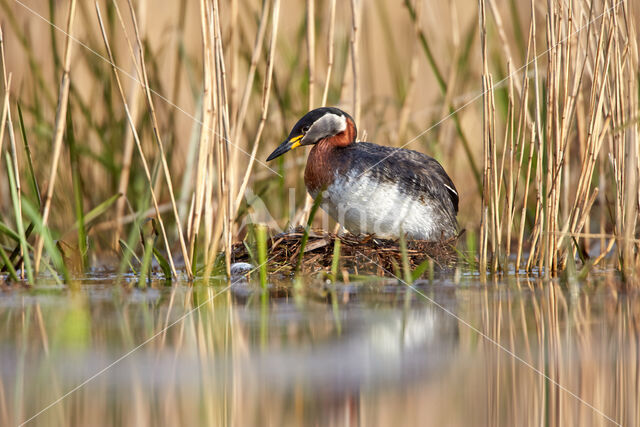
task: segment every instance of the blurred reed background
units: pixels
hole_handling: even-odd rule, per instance
[[[305,149],[266,166],[264,158],[287,134],[291,125],[310,108],[336,104],[355,116],[362,139],[420,150],[437,158],[453,178],[461,197],[459,222],[467,231],[461,247],[477,256],[479,269],[550,272],[571,267],[578,256],[588,269],[606,259],[628,278],[638,269],[638,107],[639,85],[637,36],[638,8],[632,1],[552,2],[497,0],[435,2],[370,0],[293,2],[228,0],[175,1],[157,4],[143,0],[101,2],[0,0],[2,35],[2,162],[0,188],[2,256],[9,275],[25,274],[32,283],[37,272],[54,271],[68,278],[91,267],[119,265],[121,272],[132,270],[144,277],[153,257],[167,277],[206,275],[229,269],[229,247],[247,234],[245,220],[259,198],[282,227],[304,223],[310,208],[302,180]]]

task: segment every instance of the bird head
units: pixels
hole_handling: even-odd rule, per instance
[[[334,140],[336,145],[347,145],[355,141],[356,129],[353,119],[345,112],[337,108],[329,107],[324,107],[310,111],[297,122],[292,129],[287,139],[276,148],[266,160],[269,161],[274,159],[299,146],[312,145],[316,144],[322,140],[340,136]]]

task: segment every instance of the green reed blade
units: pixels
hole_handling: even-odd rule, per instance
[[[309,236],[310,229],[316,214],[321,203],[322,202],[323,194],[324,193],[320,192],[314,201],[309,216],[307,223],[304,230],[303,236],[301,242],[298,262],[296,268],[296,272],[298,272],[302,266],[302,262],[304,255],[304,250],[306,246]]]
[[[29,200],[25,198],[22,200],[24,212],[31,220],[35,227],[35,231],[42,236],[45,248],[55,267],[63,276],[66,283],[71,284],[71,278],[62,256],[51,234],[49,227],[44,226],[42,218],[38,209],[33,206]],[[25,264],[29,258],[28,256],[24,256]]]
[[[22,111],[20,104],[19,102],[17,106],[19,122],[23,143],[26,155],[27,162],[29,174],[29,178],[32,189],[38,203],[38,207],[42,206],[41,205],[41,193],[34,170],[32,159],[32,155],[25,128]]]
[[[141,262],[139,258],[135,253],[135,252],[130,249],[126,242],[121,239],[119,239],[119,243],[121,250],[125,256],[123,259],[124,261],[126,258],[126,262],[133,273],[135,275],[139,274],[136,271],[136,270],[131,262],[131,258],[135,258],[139,265]]]
[[[9,259],[4,249],[0,245],[0,256],[8,270],[10,276],[15,282],[19,281],[16,271]]]
[[[22,217],[22,213],[20,210],[16,185],[16,181],[11,160],[8,153],[5,153],[5,158],[7,166],[7,173],[9,177],[12,203],[13,205],[15,218],[20,238],[20,246],[22,251],[29,284],[34,284],[34,276],[30,258],[28,252],[26,237]],[[24,198],[23,202],[27,200]],[[22,206],[24,207],[24,202]]]
[[[172,278],[171,269],[169,264],[167,260],[154,245],[153,250],[153,254],[160,267],[163,272],[166,281],[171,282]]]
[[[428,257],[420,263],[413,271],[411,274],[412,282],[418,279],[428,270],[430,274],[430,278],[432,278],[433,270],[433,259]]]
[[[406,283],[409,284],[413,283],[413,277],[410,266],[410,261],[408,256],[406,240],[406,236],[403,234],[401,234],[399,243],[400,243],[401,254],[402,260],[402,266],[404,278]]]
[[[267,234],[266,227],[260,224],[256,226],[255,232],[256,236],[258,257],[259,268],[260,284],[263,291],[266,291],[267,285]]]
[[[67,117],[66,130],[67,140],[69,151],[71,168],[72,182],[74,197],[74,205],[76,217],[78,249],[80,253],[82,269],[84,271],[88,264],[88,253],[87,234],[85,226],[85,222],[83,206],[83,192],[82,179],[80,175],[79,163],[74,132],[73,130],[72,113],[70,108]]]
[[[121,197],[121,193],[119,193],[112,196],[95,207],[85,214],[83,216],[85,225],[92,223],[96,219],[102,215]],[[70,231],[77,230],[80,226],[80,221],[75,221],[74,225]]]
[[[197,264],[198,258],[198,242],[197,238],[194,242],[193,247],[193,253],[191,254],[192,266],[191,264],[192,270],[192,276],[195,277],[198,270]]]
[[[7,225],[0,221],[0,234],[2,234],[8,237],[17,242],[19,242],[20,238],[19,234],[7,226]]]
[[[332,260],[331,273],[331,280],[335,282],[337,279],[338,270],[340,261],[341,244],[341,240],[336,236],[334,243],[334,248]]]
[[[139,286],[143,288],[148,284],[151,285],[151,270],[150,270],[152,254],[153,254],[154,238],[152,237],[148,237],[145,239],[144,248],[142,263],[140,268],[139,279]]]

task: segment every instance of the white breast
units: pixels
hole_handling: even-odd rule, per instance
[[[427,198],[403,193],[397,184],[386,182],[380,182],[373,180],[366,176],[349,176],[345,177],[337,177],[324,193],[323,197],[322,206],[333,218],[353,233],[372,233],[383,238],[398,238],[404,234],[412,239],[435,240],[442,238],[443,226],[438,217],[437,211]]]

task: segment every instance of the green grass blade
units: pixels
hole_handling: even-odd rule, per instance
[[[428,270],[430,271],[430,276],[433,269],[433,260],[430,258],[428,258],[423,261],[415,268],[411,274],[412,281],[414,281],[418,279]]]
[[[2,222],[0,222],[0,234],[2,234],[12,239],[17,242],[20,242],[20,238],[19,234],[10,228],[5,224]]]
[[[22,110],[19,102],[17,105],[19,122],[23,143],[26,155],[27,162],[29,174],[29,178],[32,189],[38,203],[39,209],[41,205],[41,194],[40,190],[34,170],[32,159],[32,155],[28,141],[23,118]]]
[[[172,278],[171,269],[169,264],[166,258],[162,255],[158,249],[154,246],[153,249],[153,253],[154,257],[162,270],[166,280],[171,283]]]
[[[130,230],[126,243],[127,251],[124,251],[124,255],[120,262],[118,270],[117,275],[120,278],[125,271],[127,266],[130,266],[130,261],[132,254],[135,256],[135,252],[131,248],[135,246],[140,238],[140,235],[138,231],[141,225],[144,218],[139,214],[134,222],[133,226]],[[144,197],[141,202],[141,206],[139,208],[139,212],[144,212],[148,208],[149,202],[149,197]]]
[[[322,201],[323,195],[321,191],[314,201],[309,216],[303,235],[301,242],[298,262],[296,268],[296,272],[298,272],[302,266],[302,262],[304,255],[304,251],[309,238],[309,234],[313,220]]]
[[[83,272],[86,268],[88,263],[88,248],[83,205],[83,192],[82,179],[80,175],[78,155],[76,148],[76,143],[73,128],[72,115],[70,110],[67,116],[67,127],[66,131],[70,157],[72,181],[74,197],[74,204],[76,217],[78,249],[81,256],[81,263]]]
[[[127,244],[126,242],[121,239],[120,238],[119,243],[122,251],[124,255],[126,256],[122,259],[127,261],[126,262],[129,266],[134,275],[137,275],[136,269],[133,266],[130,260],[133,258],[139,263],[137,264],[141,264],[141,262],[137,255],[131,249]]]
[[[17,282],[19,279],[15,269],[9,259],[4,249],[0,245],[0,256],[8,270],[9,274],[12,279],[13,280]]]
[[[34,276],[30,258],[29,256],[26,237],[22,217],[22,213],[19,207],[17,190],[16,185],[16,181],[11,160],[8,153],[5,153],[5,158],[7,166],[7,173],[9,177],[11,195],[15,218],[20,238],[20,246],[22,250],[25,267],[29,284],[34,284]],[[27,200],[24,198],[23,202]]]
[[[147,286],[146,285],[151,283],[151,272],[150,270],[152,254],[153,254],[154,241],[154,237],[147,237],[145,240],[143,257],[139,275],[139,286],[143,288]]]
[[[20,239],[18,234],[15,235],[18,235],[17,246],[13,250],[9,256],[9,260],[15,265],[21,262],[21,257],[16,264],[16,258],[20,255],[21,251]],[[25,238],[28,239],[34,228],[34,226],[31,222],[25,232]],[[7,267],[3,265],[2,272],[7,272]],[[32,250],[32,248],[27,241],[27,246]]]
[[[198,255],[198,242],[196,238],[193,245],[193,252],[191,257],[192,263],[192,276],[195,277],[198,269],[197,267]]]
[[[335,282],[337,278],[338,271],[340,259],[341,245],[341,240],[336,237],[334,244],[334,248],[332,260],[331,273],[331,280]]]
[[[119,242],[121,247],[123,251],[128,251],[138,264],[142,264],[140,259],[135,252],[131,248],[124,240],[120,239]]]
[[[413,283],[413,278],[410,266],[410,261],[408,255],[406,242],[406,238],[404,234],[402,234],[399,241],[400,245],[402,261],[402,266],[404,278],[406,283],[409,284]]]
[[[23,209],[34,225],[36,232],[42,235],[45,248],[58,272],[62,274],[67,284],[71,284],[71,278],[65,264],[62,256],[53,238],[52,238],[49,227],[44,226],[41,215],[37,208],[35,208],[28,199],[23,199]],[[29,257],[25,256],[25,265]]]
[[[330,296],[331,296],[332,311],[337,334],[339,337],[341,334],[341,320],[337,292],[335,282],[329,285]]]
[[[262,289],[266,291],[267,285],[267,236],[266,227],[263,225],[258,225],[255,230],[256,234],[257,247],[259,268],[260,284]]]
[[[85,225],[92,223],[96,219],[102,215],[121,197],[121,193],[119,193],[112,196],[108,199],[98,205],[83,216]],[[80,226],[79,221],[76,221],[73,227],[70,231],[77,230]]]

